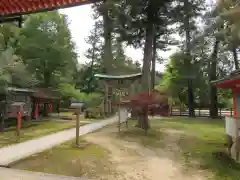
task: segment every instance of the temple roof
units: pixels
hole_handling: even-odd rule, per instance
[[[60,95],[58,91],[50,88],[38,88],[33,90],[36,91],[32,94],[32,98],[33,97],[37,99],[45,99],[54,100],[58,100],[60,99]]]
[[[236,70],[232,72],[231,71],[230,75],[224,77],[224,78],[217,80],[210,82],[214,84],[215,84],[217,88],[236,88],[234,87],[238,86],[238,83],[240,86],[240,70]]]
[[[100,0],[1,0],[0,7],[0,19],[6,17],[10,17],[22,15],[27,14],[40,12],[49,11],[57,9],[71,7],[85,4],[92,3],[99,1]]]

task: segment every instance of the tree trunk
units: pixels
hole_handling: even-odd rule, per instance
[[[7,95],[5,95],[4,99],[4,103],[3,101],[0,105],[1,110],[0,108],[1,113],[0,118],[1,122],[1,126],[0,129],[1,127],[0,131],[3,132],[4,132],[5,126],[5,119],[7,111],[7,109],[6,109],[8,104],[7,103]]]
[[[48,66],[46,61],[45,59],[43,66],[44,67],[43,71],[44,69],[43,74],[44,85],[47,89],[50,85],[51,76],[52,72],[50,70],[49,72]]]
[[[44,103],[44,109],[43,116],[46,117],[48,116],[49,111],[49,107],[47,103]]]
[[[188,82],[188,100],[189,112],[189,116],[191,117],[195,117],[195,113],[194,102],[194,97],[193,86],[192,79],[189,79]]]
[[[232,50],[233,55],[234,59],[235,69],[239,69],[239,64],[238,59],[237,50],[235,45],[233,45]]]
[[[107,0],[104,0],[103,10],[102,12],[103,16],[104,36],[104,55],[103,59],[104,69],[105,73],[110,73],[110,72],[112,69],[113,54],[112,53],[112,26],[111,19],[109,17],[109,10],[107,8],[107,4],[106,6]]]
[[[87,90],[89,94],[91,91],[91,83],[93,79],[94,75],[93,66],[94,68],[94,62],[96,58],[96,52],[95,54],[96,48],[96,42],[94,41],[92,45],[93,49],[91,56],[91,67],[90,65],[91,72],[91,76],[89,82],[88,80],[87,88],[89,90]],[[94,35],[97,35],[97,28],[95,27],[94,30]],[[96,26],[97,23],[95,23],[95,25]]]
[[[156,50],[157,52],[156,46],[157,40],[155,28],[154,27],[154,32],[153,45],[153,49],[152,62],[151,77],[151,88],[154,89],[155,85],[156,68]]]
[[[148,109],[147,107],[143,107],[140,112],[138,110],[138,124],[135,126],[142,129],[146,131],[147,133],[147,131],[150,127],[148,117]]]
[[[189,2],[188,0],[184,0],[184,7],[185,15],[186,15],[184,19],[185,39],[186,38],[185,42],[186,44],[186,52],[185,63],[187,66],[187,67],[191,68],[191,61],[190,44],[191,39],[190,32],[190,16],[189,14],[190,10],[189,6]],[[188,80],[188,100],[189,116],[191,117],[195,117],[194,98],[194,93],[192,79],[188,79],[187,82]],[[193,75],[192,74],[191,71],[188,75],[189,76]]]
[[[153,29],[153,24],[150,22],[149,21],[146,30],[145,44],[144,51],[143,65],[142,76],[142,92],[149,92],[150,90],[150,67],[152,59],[153,47],[153,36],[154,38]],[[143,115],[140,115],[139,119],[138,120],[138,124],[137,126],[141,128],[146,130],[149,128],[148,117],[148,111],[145,111],[147,112]]]
[[[150,90],[150,67],[152,59],[153,47],[152,49],[153,41],[153,26],[150,22],[146,30],[145,44],[144,51],[143,65],[142,74],[142,91],[147,92],[151,91]]]
[[[213,118],[218,118],[218,110],[217,106],[218,102],[217,95],[217,89],[215,85],[211,84],[211,80],[212,81],[217,79],[217,59],[219,43],[219,40],[216,39],[213,47],[213,51],[212,53],[210,66],[209,70],[210,70],[209,74],[210,94],[210,117]]]
[[[112,23],[110,18],[109,17],[109,11],[107,7],[107,0],[104,0],[103,8],[102,9],[103,21],[104,33],[103,31],[104,41],[104,48],[103,63],[104,67],[103,69],[104,73],[111,73],[112,71],[112,63],[113,59],[112,48]],[[107,93],[104,100],[105,106],[105,114],[109,112],[107,112],[108,106],[108,92],[104,92]]]
[[[0,132],[4,132],[5,126],[5,120],[3,115],[1,115],[0,118],[1,124],[0,128]]]

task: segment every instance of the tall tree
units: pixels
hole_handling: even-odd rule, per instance
[[[21,45],[19,49],[19,55],[23,57],[24,62],[27,66],[28,70],[36,76],[40,83],[39,85],[45,87],[55,87],[62,83],[73,83],[73,75],[76,69],[77,60],[77,56],[74,50],[74,44],[71,39],[71,35],[69,30],[66,16],[60,14],[56,11],[52,12],[32,15],[27,18],[22,29],[22,37],[20,41]]]
[[[153,58],[153,50],[154,38],[155,34],[154,31],[154,27],[167,26],[164,22],[168,19],[167,15],[171,1],[169,0],[160,1],[156,0],[137,0],[131,1],[126,0],[125,3],[121,4],[122,8],[122,12],[125,13],[120,14],[119,21],[120,25],[117,30],[121,33],[122,40],[127,42],[135,47],[139,47],[143,48],[143,53],[144,51],[142,74],[143,72],[142,81],[142,91],[149,92],[151,87],[151,82],[150,78],[151,76],[150,72],[151,62]],[[144,118],[140,118],[138,126],[144,129],[148,129],[149,125],[146,113]]]
[[[103,43],[101,39],[102,35],[102,29],[103,31],[102,25],[102,21],[96,21],[94,25],[92,30],[90,31],[90,35],[85,39],[86,43],[90,45],[90,46],[84,56],[90,60],[89,65],[84,68],[81,69],[84,70],[84,69],[87,71],[83,71],[88,75],[87,77],[83,79],[87,87],[87,90],[86,88],[83,90],[89,93],[95,90],[94,88],[96,88],[96,82],[94,82],[94,75],[96,72],[96,68],[101,69],[102,67],[101,68],[103,49]],[[89,72],[89,73],[86,72],[90,71]]]
[[[103,24],[103,37],[104,41],[103,50],[103,65],[104,63],[103,69],[104,73],[112,73],[112,63],[113,59],[112,48],[112,42],[113,28],[113,24],[114,20],[112,18],[112,10],[113,12],[115,2],[111,0],[103,0],[102,2],[98,3],[96,3],[93,7],[96,13],[97,12],[94,17],[98,17],[101,16],[103,20],[102,22]]]
[[[226,47],[227,45],[227,50],[228,50],[232,53],[235,67],[235,69],[239,69],[238,54],[238,52],[240,44],[240,39],[239,34],[238,36],[239,31],[236,25],[232,19],[229,20],[231,21],[225,21],[225,25],[221,30],[221,32],[220,32],[223,37],[222,39],[225,45]],[[226,13],[224,12],[229,11],[231,10],[233,5],[237,3],[237,1],[235,0],[230,0],[226,1],[222,0],[219,0],[216,7],[217,14]]]
[[[217,60],[218,60],[217,58],[219,46],[219,40],[216,38],[215,42],[214,42],[212,54],[210,61],[210,68],[209,77],[210,83],[209,81],[210,91],[210,116],[213,118],[218,118],[218,109],[217,104],[218,106],[217,93],[217,89],[215,85],[211,84],[211,81],[213,81],[217,79]]]
[[[195,117],[194,102],[194,97],[193,78],[194,72],[191,71],[192,61],[191,48],[190,44],[192,37],[191,37],[193,33],[192,33],[196,28],[196,20],[201,14],[202,8],[203,10],[204,1],[200,0],[177,0],[176,2],[176,6],[173,10],[173,16],[176,21],[180,24],[179,29],[180,27],[180,34],[184,34],[185,38],[185,43],[184,47],[185,57],[184,63],[186,67],[188,67],[189,71],[188,72],[185,76],[188,82],[188,100],[189,116],[193,117],[194,115]]]

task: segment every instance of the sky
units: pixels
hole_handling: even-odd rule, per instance
[[[92,14],[93,12],[90,5],[82,5],[84,6],[80,6],[69,8],[59,10],[61,14],[62,13],[68,16],[68,19],[70,23],[69,27],[72,35],[73,40],[76,44],[77,47],[76,52],[77,52],[79,57],[78,60],[81,63],[87,61],[86,56],[85,58],[84,54],[89,47],[89,46],[86,42],[85,44],[85,39],[89,34],[94,24],[94,20],[92,18]],[[130,57],[135,61],[139,61],[141,64],[143,57],[143,51],[140,49],[136,49],[129,47],[128,46],[125,50],[125,54],[129,57]],[[174,50],[159,53],[160,56],[164,58],[168,58],[176,49],[172,49]],[[164,64],[158,64],[157,63],[156,68],[158,71],[163,72],[164,70]]]

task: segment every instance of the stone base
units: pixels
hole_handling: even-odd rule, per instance
[[[232,159],[233,158],[236,162],[240,163],[240,138],[239,136],[236,140],[236,138],[232,138],[232,146],[230,148],[230,152],[228,152]]]

